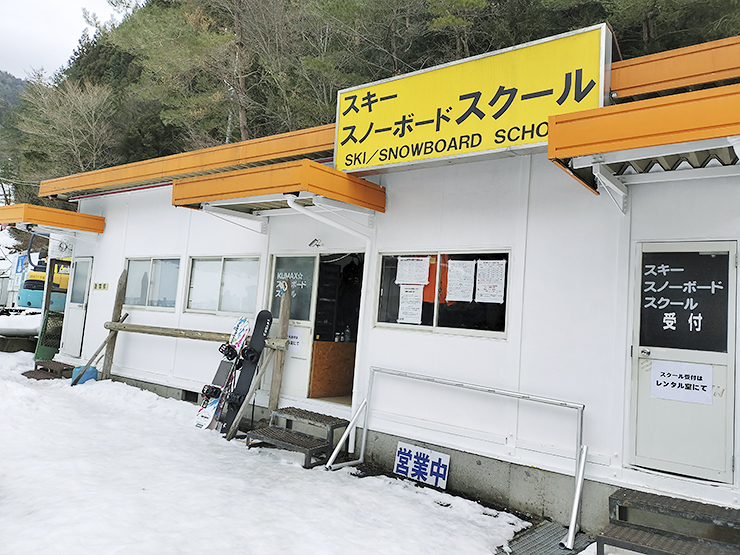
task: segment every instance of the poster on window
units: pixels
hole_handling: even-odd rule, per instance
[[[651,397],[663,399],[681,401],[700,404],[712,405],[713,365],[657,360],[653,360],[651,371]]]
[[[477,260],[477,270],[475,294],[475,300],[479,303],[493,303],[504,304],[504,292],[506,269],[506,260]]]
[[[430,257],[399,257],[398,260],[395,283],[399,285],[427,285],[429,282],[429,273]]]
[[[415,324],[420,325],[422,316],[423,294],[423,285],[400,285],[398,323]]]
[[[474,283],[476,263],[475,261],[454,260],[448,260],[446,302],[472,302],[473,298]]]

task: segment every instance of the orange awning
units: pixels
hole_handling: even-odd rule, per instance
[[[58,228],[62,230],[67,230],[103,233],[106,219],[102,217],[42,206],[27,204],[18,204],[14,205],[0,206],[0,223],[20,223],[33,224],[50,228]]]
[[[234,171],[175,180],[173,184],[173,205],[178,206],[197,206],[204,203],[229,199],[243,199],[290,193],[306,192],[356,206],[380,212],[385,212],[385,190],[376,184],[310,160],[300,160],[265,166],[261,166]]]

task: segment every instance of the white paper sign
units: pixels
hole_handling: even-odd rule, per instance
[[[467,302],[472,302],[473,296],[474,282],[476,262],[472,261],[449,260],[448,267],[446,301]]]
[[[401,285],[400,288],[398,323],[421,324],[423,297],[423,285]]]
[[[429,271],[430,257],[399,257],[398,262],[395,283],[399,285],[403,284],[408,285],[425,285],[429,283]]]
[[[504,301],[504,290],[506,270],[506,260],[477,260],[477,276],[475,296],[476,302],[485,303],[495,303],[502,304]]]
[[[653,360],[651,372],[651,397],[656,398],[711,405],[712,401],[713,370],[712,365],[667,361]]]
[[[433,451],[399,441],[398,443],[394,466],[394,472],[399,475],[443,489],[446,489],[450,459],[449,455]]]
[[[303,329],[294,327],[289,327],[287,335],[288,344],[287,351],[293,353],[300,353],[301,349],[303,334]]]

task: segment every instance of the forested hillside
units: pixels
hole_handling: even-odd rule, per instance
[[[141,6],[129,7],[125,19],[116,27],[100,26],[94,37],[84,35],[65,69],[51,79],[39,74],[29,79],[19,105],[0,125],[0,151],[6,161],[3,176],[20,181],[31,181],[332,122],[335,116],[336,93],[341,89],[607,21],[613,26],[618,45],[613,58],[627,58],[740,34],[740,0],[149,0]],[[5,98],[6,74],[0,73],[0,98]],[[128,0],[112,0],[125,8]]]

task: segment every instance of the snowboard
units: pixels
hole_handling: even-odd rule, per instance
[[[220,422],[220,433],[227,434],[251,386],[272,322],[272,316],[269,310],[262,310],[257,316],[249,345],[240,350],[240,373],[232,388],[226,392],[222,410],[215,416]]]
[[[216,418],[218,409],[223,396],[229,387],[229,380],[233,380],[234,367],[239,363],[239,353],[245,343],[250,331],[249,320],[245,317],[241,317],[235,324],[228,343],[221,345],[219,349],[223,356],[211,384],[204,386],[202,392],[203,400],[194,420],[195,427],[201,429],[213,429],[216,425]]]

